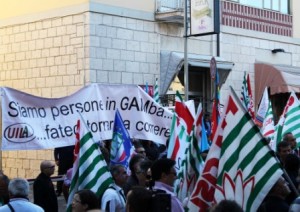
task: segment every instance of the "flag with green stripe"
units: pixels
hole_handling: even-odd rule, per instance
[[[187,138],[188,144],[187,148],[185,150],[185,156],[181,162],[181,166],[179,171],[177,175],[177,179],[175,182],[175,191],[178,198],[182,201],[191,194],[193,190],[203,168],[204,162],[201,156],[201,149],[202,137],[207,138],[206,131],[202,127],[203,117],[202,104],[200,103],[198,107],[197,114],[195,119],[193,129],[193,134]]]
[[[157,102],[159,105],[160,103],[159,88],[158,85],[158,79],[156,78],[154,89],[154,96],[153,97],[156,103]]]
[[[266,114],[264,118],[263,123],[261,130],[262,133],[265,138],[269,138],[270,139],[269,146],[270,146],[272,150],[276,151],[276,144],[274,136],[275,134],[275,128],[273,112],[272,107],[271,101],[269,101],[268,104],[268,108],[266,112]]]
[[[170,135],[168,148],[167,153],[167,157],[176,161],[176,171],[179,171],[181,166],[181,162],[184,158],[185,156],[185,152],[189,144],[190,138],[192,135],[192,133],[194,118],[189,110],[187,106],[183,101],[179,93],[179,92],[176,93],[175,112],[173,116]]]
[[[291,132],[294,136],[296,139],[298,148],[300,145],[300,103],[294,91],[292,91],[287,103],[281,116],[276,126],[276,139],[277,143],[281,141],[283,137],[283,135],[289,132]]]
[[[225,112],[221,123],[218,128],[218,137],[222,139],[216,141],[216,145],[220,145],[220,153],[217,176],[216,189],[215,187],[214,198],[215,202],[219,202],[224,199],[234,199],[239,205],[243,207],[244,211],[256,211],[271,188],[283,173],[279,164],[270,152],[270,149],[261,134],[259,129],[254,123],[251,117],[242,105],[234,91],[231,88],[231,94],[229,95],[227,105],[224,109]]]
[[[85,189],[89,189],[96,193],[99,198],[113,181],[103,156],[97,144],[93,141],[91,132],[88,129],[81,117],[81,122],[79,119],[77,123],[76,136],[76,143],[74,153],[76,157],[73,166],[72,178],[70,188],[70,194],[68,200],[67,207],[67,211],[72,211],[71,204],[75,193],[79,190]]]

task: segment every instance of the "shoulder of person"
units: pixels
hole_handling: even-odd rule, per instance
[[[9,207],[6,205],[4,205],[0,207],[0,212],[1,212],[4,211],[2,212],[10,211]]]

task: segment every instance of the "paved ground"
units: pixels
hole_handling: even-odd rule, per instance
[[[59,210],[57,211],[61,212],[65,212],[66,210],[66,202],[63,196],[64,195],[62,195],[58,197],[58,204]],[[30,185],[30,191],[29,198],[32,203],[33,201],[33,192],[32,185]]]

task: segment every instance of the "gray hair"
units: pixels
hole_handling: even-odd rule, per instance
[[[8,190],[10,194],[10,196],[15,197],[28,197],[29,191],[29,184],[27,180],[22,178],[15,178],[10,181],[8,186]]]

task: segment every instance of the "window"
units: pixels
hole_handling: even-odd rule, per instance
[[[240,4],[246,5],[259,8],[262,8],[263,4],[263,1],[259,0],[240,0],[240,2],[239,0]]]
[[[290,0],[232,0],[230,1],[241,3],[239,4],[247,5],[253,7],[264,9],[268,9],[276,11],[278,11],[285,14],[289,14],[289,4]]]
[[[269,8],[270,10],[271,6],[271,0],[264,0],[264,8]]]
[[[280,12],[285,14],[289,14],[290,13],[289,10],[290,12],[289,7],[289,2],[288,1],[290,0],[284,0],[286,1],[281,0],[280,3]]]

